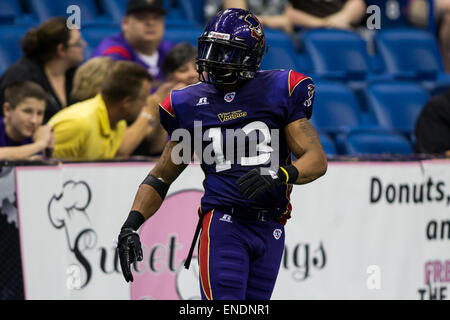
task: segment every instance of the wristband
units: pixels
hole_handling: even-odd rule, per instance
[[[150,174],[143,180],[142,184],[146,184],[152,187],[156,190],[163,200],[164,200],[165,197],[168,191],[170,185],[166,183],[161,179],[159,179],[154,176]]]
[[[297,181],[299,174],[298,170],[294,165],[290,165],[285,167],[280,167],[277,174],[278,174],[279,177],[284,177],[284,178],[283,182],[286,184],[293,184]]]
[[[139,211],[134,210],[132,211],[131,211],[127,219],[123,225],[121,229],[130,228],[136,231],[137,230],[138,230],[141,225],[145,222],[145,218],[144,217]]]
[[[152,115],[147,112],[143,110],[142,112],[141,110],[140,116],[141,116],[148,120],[148,124],[153,127],[155,124],[155,122],[152,116]]]

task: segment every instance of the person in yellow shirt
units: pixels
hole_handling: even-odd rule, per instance
[[[152,78],[146,70],[133,62],[119,61],[113,65],[101,88],[100,93],[93,98],[75,104],[57,113],[50,119],[49,124],[54,128],[55,140],[54,157],[65,160],[88,161],[110,159],[122,154],[118,151],[121,145],[127,125],[126,122],[132,122],[137,118],[145,104],[150,91]],[[128,136],[127,140],[132,141],[134,137]]]

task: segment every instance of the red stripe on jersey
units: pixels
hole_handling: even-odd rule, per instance
[[[302,81],[306,79],[310,79],[310,78],[302,74],[292,70],[290,70],[289,75],[289,96],[291,96],[294,90]]]
[[[131,56],[129,52],[124,48],[120,46],[112,46],[104,51],[103,54],[103,55],[114,54],[118,54],[125,58],[126,59],[131,59]]]
[[[200,240],[199,257],[200,272],[201,286],[205,295],[208,300],[213,300],[210,281],[209,266],[209,260],[210,256],[209,252],[210,244],[210,239],[209,232],[214,210],[213,210],[205,214],[202,223],[202,231]]]
[[[160,107],[163,109],[173,117],[175,117],[171,102],[171,95],[169,92],[169,95],[161,102]]]

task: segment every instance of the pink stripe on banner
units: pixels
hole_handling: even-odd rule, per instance
[[[147,166],[147,167],[151,165],[156,164],[156,160],[155,162],[127,162],[107,163],[70,163],[62,164],[61,166],[74,168],[93,167],[99,168],[100,167],[140,167]]]
[[[58,165],[50,166],[20,166],[16,167],[16,170],[25,171],[33,171],[37,170],[41,171],[48,170],[59,170],[63,167],[77,168],[96,167],[94,168],[109,167],[139,167],[150,166],[157,163],[156,162],[129,162],[107,163],[91,163],[93,162],[87,163],[63,163]]]
[[[19,166],[15,167],[16,171],[16,175],[17,173],[17,171],[34,171],[38,170],[39,171],[54,170],[58,170],[60,169],[60,165],[57,165],[53,166]]]
[[[419,161],[404,161],[406,162],[398,161],[392,161],[394,162],[386,161],[371,161],[367,162],[367,161],[360,162],[344,161],[346,162],[336,161],[329,161],[328,164],[334,166],[351,166],[355,167],[360,166],[375,166],[373,165],[382,166],[403,166],[401,167],[410,166],[420,166],[421,162]]]

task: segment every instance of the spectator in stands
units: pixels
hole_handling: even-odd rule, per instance
[[[249,10],[256,15],[260,22],[265,26],[271,28],[280,29],[289,32],[293,32],[293,26],[290,20],[286,15],[285,8],[288,0],[268,0],[264,1],[258,0],[206,0],[204,8],[205,16],[207,20],[213,17],[220,10],[228,8],[241,8]]]
[[[75,73],[73,81],[73,85],[71,93],[71,101],[74,103],[86,100],[95,97],[100,92],[101,86],[107,74],[111,69],[115,61],[109,57],[97,57],[88,60],[78,67]]]
[[[32,159],[34,155],[41,153],[47,149],[53,149],[54,137],[51,126],[47,125],[42,125],[45,111],[47,94],[38,84],[28,81],[18,81],[8,86],[5,91],[5,101],[3,105],[4,118],[0,118],[0,159],[5,160],[19,160]]]
[[[291,21],[293,25],[304,28],[327,28],[350,29],[357,27],[365,16],[366,12],[366,6],[364,0],[289,0],[290,3],[286,7],[286,15]]]
[[[53,115],[60,110],[70,104],[70,94],[72,87],[73,74],[76,68],[83,60],[83,50],[86,45],[81,36],[80,31],[75,29],[71,30],[67,28],[66,19],[61,17],[56,17],[48,20],[41,24],[38,28],[29,30],[24,39],[22,44],[24,55],[21,59],[10,67],[0,79],[0,103],[3,104],[4,100],[4,91],[7,86],[14,82],[21,80],[28,80],[39,84],[47,93],[47,105],[46,112],[44,116],[44,124]]]
[[[162,101],[163,97],[154,98],[162,92],[168,94],[168,89],[180,89],[186,86],[198,82],[198,75],[196,68],[195,60],[197,55],[197,49],[188,43],[179,43],[172,48],[167,54],[162,65],[162,72],[167,80],[155,94],[149,97],[147,105],[142,112],[147,112],[150,125],[154,123],[147,135],[137,149],[132,153],[135,155],[158,156],[167,141],[167,134],[163,127],[159,124],[159,103]]]
[[[127,7],[126,14],[122,21],[122,33],[104,39],[94,51],[92,56],[108,56],[116,60],[123,60],[132,61],[146,68],[152,76],[154,80],[152,84],[152,92],[147,101],[153,111],[151,114],[158,114],[158,106],[169,93],[173,89],[179,88],[181,84],[165,80],[162,70],[162,63],[168,51],[175,45],[171,42],[163,40],[164,31],[165,16],[167,12],[164,8],[162,0],[146,1],[148,0],[129,0]],[[157,121],[154,128],[139,147],[135,150],[134,155],[142,155],[147,156],[156,155],[160,155],[167,141],[167,135],[165,131],[159,123],[159,117],[156,117]]]
[[[243,8],[252,11],[258,18],[264,26],[272,28],[281,29],[287,32],[292,32],[294,27],[311,28],[329,28],[352,29],[359,25],[366,13],[366,6],[364,0],[273,0],[268,4],[259,0],[207,0],[205,7],[205,14],[215,15],[218,10],[229,8]]]
[[[446,72],[450,73],[450,1],[446,0],[435,0],[435,7],[434,14],[437,25],[438,26],[437,35],[439,42],[444,65]],[[408,6],[407,15],[410,22],[414,25],[421,28],[427,28],[429,23],[429,4],[427,0],[410,0]]]
[[[108,159],[118,156],[128,156],[130,152],[140,141],[131,134],[124,136],[128,122],[134,122],[146,104],[148,93],[151,89],[151,75],[142,67],[132,62],[126,61],[117,61],[112,67],[101,87],[100,93],[93,98],[75,104],[61,111],[51,118],[49,122],[54,127],[55,137],[55,144],[54,157],[69,160],[91,160]]]
[[[172,81],[176,83],[181,83],[187,86],[198,82],[198,75],[195,61],[197,56],[197,49],[189,43],[184,42],[176,45],[170,50],[165,58],[162,66],[162,70],[167,80]]]
[[[415,130],[415,136],[416,140],[415,147],[415,151],[419,153],[440,154],[444,154],[448,157],[450,157],[450,90],[449,90],[430,99],[421,112],[417,120]]]
[[[104,39],[94,51],[91,57],[102,56],[108,56],[116,60],[124,60],[133,61],[145,68],[152,76],[154,80],[154,88],[158,87],[165,80],[161,68],[163,60],[167,53],[174,44],[170,42],[163,40],[164,30],[165,16],[168,12],[164,9],[162,0],[146,1],[148,0],[129,0],[127,7],[126,14],[122,21],[121,27],[122,33]]]
[[[71,97],[74,102],[80,102],[94,97],[100,92],[102,83],[107,76],[115,61],[109,57],[106,56],[102,57],[96,57],[89,60],[82,64],[77,70],[74,77],[74,82]],[[144,155],[150,153],[146,150],[140,150],[136,151],[137,147],[146,139],[153,136],[164,136],[165,133],[158,124],[159,114],[157,113],[158,109],[154,107],[152,103],[147,103],[143,108],[139,117],[134,122],[130,123],[126,130],[120,147],[118,152],[122,155],[129,155],[133,152]],[[154,143],[150,142],[142,145],[154,147]],[[160,130],[159,133],[154,131]],[[131,137],[132,141],[127,138]]]

